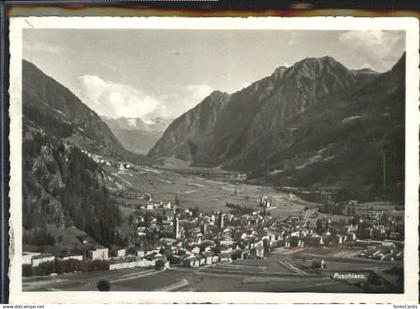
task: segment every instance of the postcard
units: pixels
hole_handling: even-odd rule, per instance
[[[419,179],[418,136],[419,25],[415,18],[299,18],[259,17],[253,18],[119,17],[12,17],[10,21],[10,59],[11,238],[10,301],[16,303],[402,303],[418,302],[418,195]]]

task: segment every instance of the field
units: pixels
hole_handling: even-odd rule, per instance
[[[323,275],[333,276],[337,273],[364,273],[368,275],[372,281],[377,280],[376,284],[370,287],[372,292],[403,292],[403,276],[402,272],[403,266],[403,261],[382,261],[357,257],[361,250],[355,249],[329,248],[303,248],[298,250],[289,251],[287,255],[289,260],[295,265],[303,269],[310,269],[313,261],[323,259],[326,263],[326,268],[320,271]]]
[[[290,270],[281,266],[274,259],[254,261],[246,260],[225,264],[210,265],[199,269],[183,268],[173,268],[161,271],[138,269],[99,272],[95,273],[82,273],[59,275],[51,277],[37,278],[24,278],[23,283],[24,290],[31,291],[57,291],[61,290],[74,291],[96,291],[96,283],[102,279],[108,280],[111,284],[112,291],[222,291],[284,292],[318,291],[361,292],[356,286],[334,281],[329,276],[309,274],[297,274]],[[271,268],[277,271],[270,272]]]
[[[110,185],[118,184],[118,188],[130,193],[133,197],[127,196],[118,199],[121,205],[120,209],[124,219],[128,219],[129,215],[142,204],[147,203],[139,197],[145,193],[151,194],[154,201],[173,202],[177,196],[180,208],[197,208],[203,212],[210,212],[216,209],[227,212],[231,209],[226,207],[226,203],[240,204],[256,210],[262,210],[258,206],[260,196],[269,196],[272,200],[272,206],[269,210],[272,216],[279,217],[297,214],[306,207],[313,208],[318,205],[303,200],[293,195],[270,188],[241,182],[234,182],[224,178],[229,174],[220,170],[188,168],[182,170],[173,170],[144,167],[133,169],[120,170],[112,166],[103,166],[110,177]],[[60,249],[65,248],[69,250],[79,243],[77,236],[86,234],[74,228],[63,231],[53,226],[49,226],[49,231],[54,235],[62,235],[59,245]],[[58,253],[52,248],[48,248],[49,253]],[[123,226],[124,230],[128,226]]]
[[[306,206],[310,208],[316,205],[293,196],[291,197],[286,193],[278,191],[272,188],[221,179],[210,174],[205,177],[196,175],[183,175],[173,171],[167,170],[146,168],[138,170],[128,170],[120,171],[112,167],[107,167],[107,171],[122,185],[130,192],[135,192],[139,194],[150,193],[154,201],[174,201],[176,195],[179,201],[180,207],[187,208],[191,208],[198,207],[201,211],[206,212],[214,210],[228,211],[226,203],[240,204],[257,210],[260,197],[265,196],[271,197],[273,207],[269,210],[273,216],[285,216],[293,214],[303,210]],[[139,201],[135,199],[125,199],[126,208],[135,207],[139,205]]]

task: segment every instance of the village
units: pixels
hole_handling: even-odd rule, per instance
[[[206,289],[234,289],[233,284],[240,284],[237,288],[242,290],[244,283],[227,283],[230,276],[257,276],[262,283],[266,276],[285,278],[294,273],[297,289],[300,276],[306,280],[320,282],[326,278],[334,282],[340,281],[339,289],[356,291],[382,289],[394,289],[401,278],[398,271],[404,257],[404,211],[401,206],[386,202],[360,202],[353,200],[339,203],[329,192],[317,192],[322,198],[320,203],[305,202],[306,196],[311,197],[312,191],[296,188],[272,188],[249,185],[246,174],[218,171],[214,174],[208,169],[185,170],[181,173],[153,167],[135,165],[128,162],[120,162],[84,151],[89,157],[102,166],[110,176],[109,185],[121,210],[125,213],[124,228],[125,232],[124,245],[104,246],[87,235],[77,237],[81,243],[74,249],[51,252],[31,250],[24,250],[22,260],[22,271],[25,287],[34,290],[43,289],[42,278],[47,278],[52,286],[56,286],[56,279],[71,284],[63,289],[76,289],[78,280],[93,273],[101,278],[113,281],[117,288],[151,289],[156,283],[158,289],[188,289],[195,278],[187,274],[194,274],[203,280],[203,273],[207,281]],[[352,271],[358,279],[345,279],[347,273],[341,271]],[[216,272],[227,284],[207,276]],[[159,279],[163,271],[166,275],[169,288]],[[277,287],[281,290],[289,289],[286,285]],[[84,288],[94,289],[85,282]],[[257,283],[248,287],[257,288]]]
[[[259,203],[254,210],[238,205],[225,205],[231,210],[227,212],[216,210],[204,213],[197,208],[183,208],[177,205],[177,197],[172,201],[154,201],[152,194],[144,193],[141,198],[143,203],[130,216],[130,237],[128,246],[107,248],[98,244],[90,245],[90,249],[81,252],[58,256],[37,252],[23,252],[23,276],[55,275],[63,273],[88,272],[131,268],[163,270],[173,267],[197,268],[220,263],[225,264],[237,260],[252,260],[265,259],[274,250],[278,248],[289,251],[305,248],[335,248],[357,250],[359,258],[386,261],[403,261],[404,220],[402,213],[391,208],[382,209],[353,201],[341,204],[340,208],[345,215],[337,216],[336,211],[331,211],[331,206],[323,205],[318,209],[306,209],[296,214],[282,217],[273,217],[270,212],[272,202],[269,196],[260,196]],[[313,261],[311,267],[320,269],[329,267],[323,258]]]

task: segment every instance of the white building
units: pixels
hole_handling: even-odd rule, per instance
[[[88,251],[88,258],[94,260],[106,260],[108,259],[108,255],[109,251],[108,248],[103,248],[99,249],[93,250]]]
[[[32,267],[36,267],[40,265],[42,263],[50,262],[54,262],[55,260],[55,256],[48,256],[42,255],[39,255],[32,257],[32,262],[31,260]]]
[[[257,257],[264,258],[264,248],[263,241],[259,241],[259,242],[255,244],[256,254]]]
[[[122,258],[126,256],[126,249],[119,249],[114,252],[116,258]]]
[[[70,260],[70,259],[74,260],[78,260],[82,261],[83,260],[83,256],[81,255],[75,255],[71,256],[66,256],[61,259],[64,260]]]
[[[36,256],[40,256],[42,254],[38,252],[23,252],[22,259],[22,264],[27,265],[31,265],[32,263],[32,258]]]

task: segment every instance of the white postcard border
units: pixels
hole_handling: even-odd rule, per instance
[[[300,17],[286,18],[278,17],[220,18],[208,17],[204,18],[174,17],[11,17],[10,22],[10,107],[9,111],[10,119],[10,206],[10,303],[200,303],[375,303],[418,303],[418,233],[419,143],[418,137],[419,121],[418,99],[419,65],[418,49],[419,45],[419,27],[417,19],[405,17],[388,18],[330,17]],[[288,293],[222,292],[64,292],[22,292],[22,246],[21,242],[22,236],[22,120],[22,31],[29,28],[92,29],[200,29],[275,30],[400,30],[406,31],[406,149],[405,160],[406,164],[405,199],[405,292],[401,294]]]

